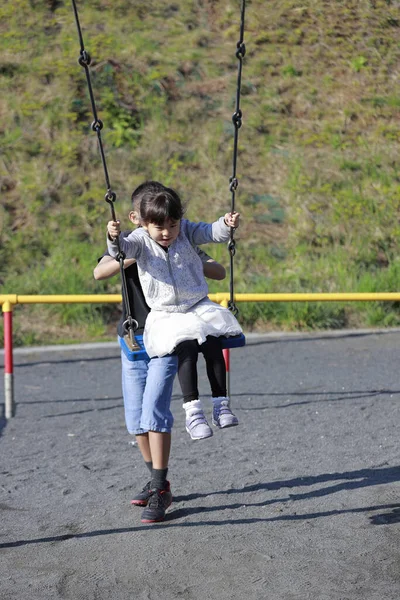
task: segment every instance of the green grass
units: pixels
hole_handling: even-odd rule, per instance
[[[399,78],[400,51],[395,3],[388,0],[309,2],[252,0],[247,6],[242,99],[243,126],[240,131],[237,205],[243,217],[238,234],[235,280],[237,292],[395,291],[399,288],[400,180],[398,111],[400,102],[393,83]],[[104,122],[103,137],[112,187],[117,194],[116,211],[122,221],[128,213],[131,190],[146,178],[155,178],[179,189],[191,219],[211,220],[230,209],[229,177],[232,171],[233,125],[237,61],[234,56],[239,29],[239,0],[208,3],[178,0],[173,3],[90,0],[78,3],[85,45],[92,57],[92,80],[99,116]],[[95,134],[89,129],[92,118],[83,68],[78,65],[79,45],[70,3],[5,0],[0,7],[0,282],[2,293],[76,293],[119,292],[119,279],[96,283],[91,275],[98,256],[102,254],[109,208],[104,200],[105,182]],[[240,317],[246,329],[312,329],[398,325],[400,312],[397,303],[273,303],[240,305]],[[15,337],[18,344],[108,338],[114,335],[118,306],[57,305],[16,308]],[[225,246],[206,249],[227,267],[228,254]],[[228,291],[228,281],[210,283],[210,291]]]

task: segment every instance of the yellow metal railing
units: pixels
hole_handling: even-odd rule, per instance
[[[400,292],[354,293],[320,293],[239,293],[234,296],[236,302],[316,302],[337,301],[341,302],[368,301],[400,301]],[[0,304],[8,303],[12,305],[21,304],[42,304],[77,303],[117,303],[122,302],[122,296],[118,294],[67,295],[38,295],[0,294]],[[216,293],[208,295],[212,301],[219,303],[227,302],[230,297],[229,293]]]
[[[0,298],[4,320],[4,348],[5,404],[5,415],[7,419],[12,417],[14,412],[13,359],[12,326],[12,319],[13,307],[18,304],[41,304],[78,303],[122,303],[122,296],[118,294],[68,295],[34,295],[2,294]],[[376,293],[266,293],[234,294],[235,302],[329,302],[396,301],[400,301],[400,293],[394,292]],[[211,300],[227,307],[231,295],[227,293],[209,294]]]

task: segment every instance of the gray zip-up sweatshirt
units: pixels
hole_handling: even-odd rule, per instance
[[[211,224],[200,222],[191,222],[185,219],[181,220],[179,234],[167,251],[154,241],[143,227],[131,232],[126,238],[119,236],[120,248],[125,254],[127,258],[135,258],[137,262],[139,275],[144,295],[149,306],[153,310],[161,310],[169,312],[185,312],[208,295],[208,287],[204,277],[202,261],[192,246],[214,242],[219,243],[229,241],[230,229],[222,217],[217,221]],[[107,235],[107,244],[110,255],[114,257],[119,253],[116,242],[110,241]]]

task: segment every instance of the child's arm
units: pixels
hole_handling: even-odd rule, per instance
[[[236,212],[232,212],[234,213],[226,213],[224,216],[224,221],[226,225],[230,227],[237,228],[239,227],[240,217],[240,213]]]
[[[204,275],[211,279],[219,280],[223,280],[226,276],[226,271],[224,267],[213,259],[203,250],[197,246],[194,246],[194,249],[199,256],[202,262]]]
[[[226,269],[220,264],[211,258],[205,263],[203,263],[203,267],[204,275],[208,278],[216,280],[221,280],[225,279],[226,275]]]
[[[123,252],[128,259],[134,258],[138,258],[142,249],[140,230],[132,231],[126,238],[120,235],[120,221],[109,221],[107,225],[107,248],[110,255],[114,258],[118,255],[118,251],[117,238],[119,238],[119,244],[121,252]]]
[[[101,280],[109,278],[115,275],[120,272],[120,268],[119,263],[114,258],[109,255],[104,255],[99,262],[95,268],[93,272],[94,278],[97,280]],[[135,262],[135,259],[124,259],[124,268],[127,268]]]
[[[219,243],[225,242],[229,240],[231,227],[237,228],[239,225],[240,214],[236,212],[232,213],[227,213],[217,221],[213,223],[195,222],[185,220],[181,221],[184,222],[186,227],[186,233],[193,246],[194,245],[202,245],[210,242]]]

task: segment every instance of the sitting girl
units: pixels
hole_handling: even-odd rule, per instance
[[[107,241],[110,255],[116,258],[118,251],[116,239],[119,235],[119,245],[126,258],[135,258],[145,299],[151,310],[146,321],[143,340],[149,357],[161,357],[175,352],[178,357],[178,376],[181,386],[186,414],[186,428],[192,439],[203,439],[211,436],[212,432],[204,415],[198,391],[197,376],[197,361],[199,351],[203,353],[212,392],[213,406],[212,424],[220,428],[238,425],[237,417],[231,412],[226,392],[226,371],[220,336],[233,336],[241,333],[241,327],[231,312],[208,299],[208,287],[204,277],[201,260],[192,246],[213,242],[224,242],[229,239],[230,227],[237,227],[239,223],[239,213],[228,213],[212,224],[191,222],[183,218],[183,209],[180,198],[176,192],[157,183],[161,192],[138,193],[141,205],[136,207],[142,227],[125,237],[120,236],[120,222],[109,221],[107,228],[108,232]],[[134,203],[135,193],[143,188],[144,183],[131,195]]]

